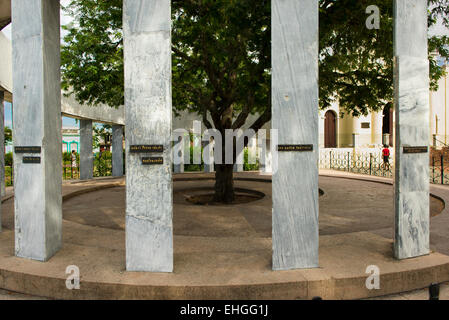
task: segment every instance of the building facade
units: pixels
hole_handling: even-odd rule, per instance
[[[320,112],[319,119],[320,141],[320,148],[350,148],[354,147],[363,148],[376,148],[386,144],[393,147],[394,141],[394,127],[395,119],[393,109],[390,104],[379,112],[374,112],[365,116],[357,117],[352,117],[339,108],[338,102],[330,108]],[[439,80],[439,87],[437,91],[430,91],[430,110],[429,123],[430,137],[429,144],[438,148],[449,144],[449,119],[447,102],[449,97],[448,87],[449,74]],[[449,71],[449,66],[446,64],[446,70]]]

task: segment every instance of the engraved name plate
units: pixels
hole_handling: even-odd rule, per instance
[[[148,153],[152,152],[161,153],[165,150],[164,149],[163,145],[131,145],[130,148],[130,152],[133,153]]]
[[[24,156],[23,159],[23,163],[26,164],[40,164],[41,162],[41,157],[36,157]]]
[[[14,148],[15,152],[16,153],[41,153],[41,147],[39,146],[17,146]]]
[[[163,157],[146,157],[142,158],[142,165],[159,165],[163,164]]]
[[[428,151],[428,147],[426,146],[404,146],[403,149],[403,153],[406,154],[412,154],[423,153],[427,153]]]
[[[313,145],[311,144],[304,144],[302,145],[278,145],[278,151],[281,152],[289,152],[287,151],[296,152],[302,152],[313,151]]]

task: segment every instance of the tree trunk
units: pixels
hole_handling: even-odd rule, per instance
[[[215,186],[215,190],[214,201],[216,202],[229,203],[233,202],[235,198],[233,180],[233,164],[215,164],[216,173],[215,177],[216,179]]]

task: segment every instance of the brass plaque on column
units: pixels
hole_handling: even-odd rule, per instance
[[[39,146],[17,146],[14,149],[16,154],[17,153],[22,153],[20,154],[27,153],[41,153],[41,147]]]
[[[146,157],[142,158],[142,165],[159,165],[163,164],[163,157]]]
[[[423,153],[427,153],[428,151],[428,147],[426,146],[404,146],[403,149],[403,153],[406,154],[412,154]]]
[[[23,159],[23,163],[26,164],[40,164],[41,162],[41,157],[36,157],[24,156]]]
[[[301,145],[278,145],[278,151],[281,152],[302,152],[313,151],[313,145],[311,144],[305,144]]]

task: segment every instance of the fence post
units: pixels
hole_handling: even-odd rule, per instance
[[[441,156],[441,183],[443,186],[444,182],[444,159],[442,154]]]
[[[432,170],[432,175],[431,180],[432,178],[432,183],[436,182],[434,181],[435,177],[434,175],[435,173],[435,165],[434,156],[432,156],[431,166]]]
[[[330,166],[329,166],[331,170],[333,168],[332,163],[332,151],[330,151]]]
[[[370,157],[369,168],[369,174],[372,175],[372,153],[370,153]]]
[[[348,166],[347,164],[348,172],[350,172],[350,152],[347,153],[348,157],[347,159],[349,160],[347,160]]]

